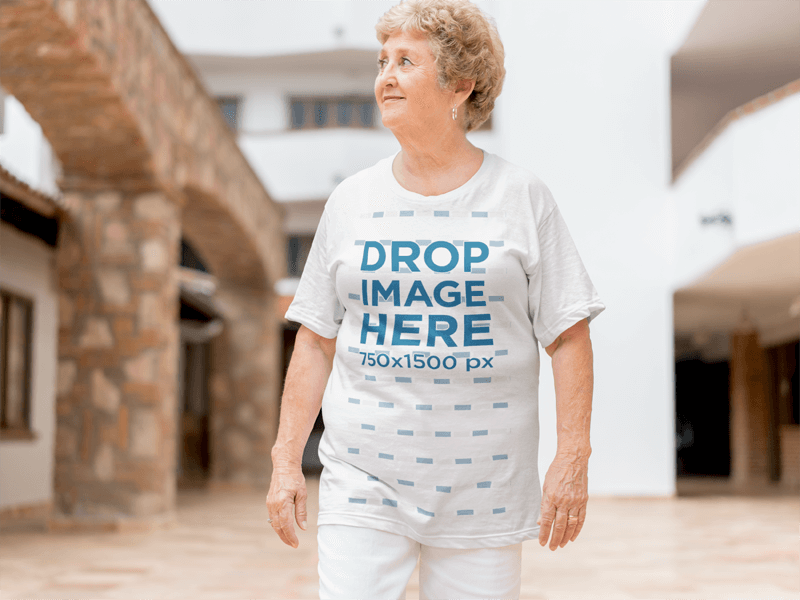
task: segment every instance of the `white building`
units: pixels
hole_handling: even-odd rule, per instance
[[[591,327],[595,354],[595,400],[592,432],[591,493],[621,495],[671,495],[678,489],[679,474],[733,475],[728,481],[765,487],[771,477],[790,487],[798,481],[797,341],[800,336],[800,74],[797,64],[800,5],[792,2],[720,0],[622,2],[497,1],[479,3],[496,21],[506,49],[507,79],[489,130],[471,133],[474,143],[538,174],[552,190],[607,310]],[[374,22],[395,2],[198,0],[151,0],[152,8],[236,126],[240,145],[272,196],[286,207],[285,231],[290,235],[290,273],[297,274],[326,198],[339,181],[399,149],[371,106],[376,53]],[[555,451],[555,402],[548,360],[542,355],[540,469],[546,469]],[[716,401],[696,397],[705,381]],[[0,161],[4,159],[5,138],[0,135]],[[676,428],[680,451],[676,462]]]

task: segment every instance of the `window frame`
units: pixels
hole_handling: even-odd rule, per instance
[[[225,94],[223,95],[215,96],[214,100],[221,114],[223,119],[231,131],[238,132],[241,130],[241,123],[243,100],[243,96],[234,94]],[[230,103],[235,104],[235,118],[233,124],[229,121],[223,109],[223,104]]]
[[[300,94],[289,94],[286,100],[286,131],[301,131],[334,129],[377,130],[376,120],[377,105],[373,96],[365,94],[349,94],[325,96],[320,96]],[[347,124],[339,124],[340,106],[344,101],[352,104]],[[370,104],[371,119],[369,124],[365,124],[361,117],[361,107],[366,104]],[[299,126],[295,126],[295,107],[299,103],[303,108],[303,121]],[[318,125],[316,115],[318,108],[324,104],[325,119],[323,125]]]
[[[2,311],[0,326],[0,440],[32,440],[36,437],[32,430],[32,394],[34,311],[35,305],[34,299],[0,286],[0,311]],[[22,403],[23,426],[9,427],[7,423],[7,392],[9,375],[8,370],[8,351],[10,330],[9,325],[9,318],[10,308],[13,301],[23,304],[26,308],[26,317],[24,326],[25,338],[25,345],[23,359],[24,365]]]

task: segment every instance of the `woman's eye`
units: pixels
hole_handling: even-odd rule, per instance
[[[377,61],[377,65],[379,70],[383,70],[383,69],[385,66],[387,61],[384,59],[382,59]]]
[[[412,64],[410,60],[408,58],[404,57],[401,60],[401,65],[403,65],[403,66]]]

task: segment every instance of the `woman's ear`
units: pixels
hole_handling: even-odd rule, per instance
[[[459,80],[456,86],[455,91],[456,98],[459,103],[465,101],[470,95],[474,89],[476,82],[475,80],[468,80]]]

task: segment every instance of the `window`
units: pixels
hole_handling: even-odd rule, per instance
[[[376,108],[374,99],[370,96],[344,96],[342,97],[291,97],[289,103],[289,128],[295,130],[343,127],[348,128],[375,128],[375,116]]]
[[[33,302],[4,290],[0,290],[2,305],[0,312],[0,381],[0,428],[5,438],[7,433],[30,434],[30,406]]]
[[[313,240],[314,235],[302,235],[300,236],[290,236],[288,240],[287,257],[288,261],[287,268],[289,277],[300,277],[308,257]]]
[[[240,114],[241,98],[233,96],[221,97],[216,98],[217,103],[226,121],[231,129],[235,131],[239,129],[241,116]]]

